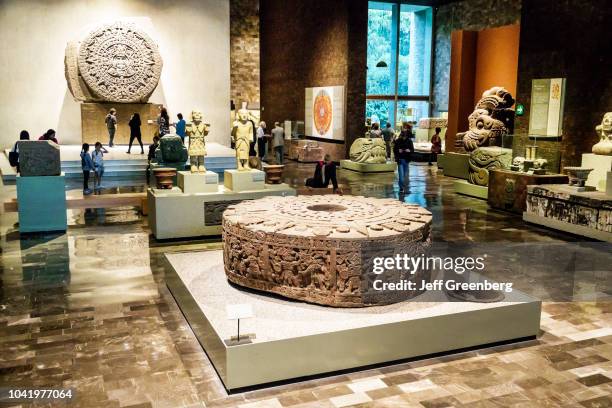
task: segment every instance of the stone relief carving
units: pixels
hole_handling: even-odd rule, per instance
[[[431,213],[416,205],[406,204],[396,200],[346,196],[301,196],[297,197],[268,197],[229,206],[223,214],[222,226],[224,245],[224,262],[227,279],[236,284],[308,302],[338,307],[360,307],[398,302],[417,295],[419,291],[374,291],[372,282],[376,279],[390,281],[427,279],[428,272],[420,271],[412,275],[408,272],[391,270],[379,275],[372,274],[373,258],[398,254],[419,255],[431,246]]]
[[[512,150],[498,147],[480,147],[471,153],[468,162],[469,166],[468,179],[470,183],[482,186],[488,186],[489,176],[489,170],[497,168],[509,168],[512,161]]]
[[[468,116],[469,127],[468,131],[456,134],[461,141],[466,151],[471,152],[480,147],[494,145],[502,136],[506,135],[513,121],[514,115],[514,111],[511,107],[515,101],[511,94],[504,87],[493,87],[483,93],[482,97],[476,105],[474,111]]]
[[[46,140],[42,141],[28,141],[18,141],[19,153],[20,176],[24,177],[31,176],[56,176],[61,174],[60,149],[58,145],[51,141]]]
[[[65,71],[68,87],[75,99],[82,101],[102,101],[126,103],[146,102],[157,86],[160,78],[163,62],[156,43],[142,30],[131,22],[118,21],[113,23],[100,25],[88,34],[80,43],[74,42],[69,42],[66,49],[65,60]]]
[[[205,226],[218,226],[222,224],[222,217],[223,213],[227,208],[228,206],[240,203],[243,200],[226,200],[224,201],[214,201],[204,202],[204,222]]]
[[[592,147],[592,151],[594,154],[603,155],[612,155],[612,112],[608,112],[603,116],[601,124],[596,126],[596,130],[600,137],[600,141]]]
[[[349,156],[351,161],[362,163],[386,163],[386,146],[384,140],[381,138],[357,138],[350,147]]]

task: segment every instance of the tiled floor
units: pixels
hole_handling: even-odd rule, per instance
[[[434,241],[451,252],[458,248],[489,253],[491,278],[510,280],[519,289],[543,299],[542,336],[533,341],[352,372],[230,395],[226,391],[164,284],[163,253],[221,248],[219,239],[161,243],[150,236],[144,219],[132,208],[70,213],[70,227],[67,234],[20,237],[16,229],[16,214],[1,214],[0,327],[0,386],[73,387],[78,395],[73,407],[171,407],[194,406],[267,407],[612,407],[612,256],[609,245],[579,241],[574,237],[523,224],[520,217],[489,210],[485,202],[455,195],[448,180],[426,165],[413,165],[410,195],[404,199],[426,206],[435,214]],[[353,194],[373,196],[397,196],[392,181],[352,175],[340,179]],[[285,178],[298,185],[311,172],[311,166],[290,165]],[[3,200],[14,194],[14,185],[0,188]]]

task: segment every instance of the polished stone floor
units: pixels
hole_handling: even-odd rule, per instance
[[[193,406],[268,407],[612,407],[612,259],[611,246],[524,224],[519,216],[490,210],[483,201],[453,194],[452,181],[438,173],[435,166],[411,165],[410,195],[399,197],[392,175],[362,177],[352,173],[339,175],[346,194],[399,198],[424,205],[434,213],[434,240],[439,251],[488,254],[488,273],[492,278],[514,282],[516,288],[543,299],[542,333],[536,340],[344,373],[228,395],[164,283],[164,253],[220,249],[219,238],[188,241],[157,242],[149,233],[146,221],[134,207],[90,211],[70,211],[68,234],[37,234],[19,237],[16,213],[0,214],[1,263],[0,276],[0,386],[75,388],[77,396],[71,407],[174,407]],[[311,173],[313,166],[289,164],[285,179],[297,187]],[[121,184],[123,190],[143,190],[140,181],[106,179],[107,192]],[[0,193],[3,200],[14,196],[14,186],[2,186]],[[34,406],[61,406],[41,402]]]

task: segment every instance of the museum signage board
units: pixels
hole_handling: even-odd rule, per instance
[[[344,140],[345,136],[345,126],[344,109],[345,103],[344,86],[328,86],[322,87],[305,88],[305,132],[307,136],[312,136],[325,139]]]
[[[565,91],[565,78],[551,78],[547,79],[532,79],[531,102],[529,124],[529,136],[541,138],[559,138],[562,134],[562,127],[564,103]]]

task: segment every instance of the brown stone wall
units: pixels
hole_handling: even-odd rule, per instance
[[[238,108],[243,101],[254,102],[260,102],[260,49],[259,0],[230,0],[230,78],[231,82],[230,89],[231,98]]]
[[[305,87],[344,85],[346,96],[346,142],[344,149],[346,155],[351,142],[364,133],[365,104],[367,13],[367,0],[313,0],[306,2],[279,0],[261,0],[261,100],[263,109],[262,118],[268,122],[291,120],[304,120]],[[337,153],[338,147],[334,146],[331,150]]]
[[[612,18],[612,9],[608,0],[573,0],[565,1],[543,0],[523,0],[519,56],[519,68],[516,101],[525,104],[525,115],[516,119],[513,153],[523,155],[525,146],[534,140],[528,140],[529,114],[532,78],[567,77],[562,141],[536,142],[539,147],[538,155],[548,159],[554,171],[566,166],[581,164],[581,154],[590,152],[592,145],[598,141],[594,128],[601,120],[604,113],[612,110],[612,44],[610,40],[610,22]]]

